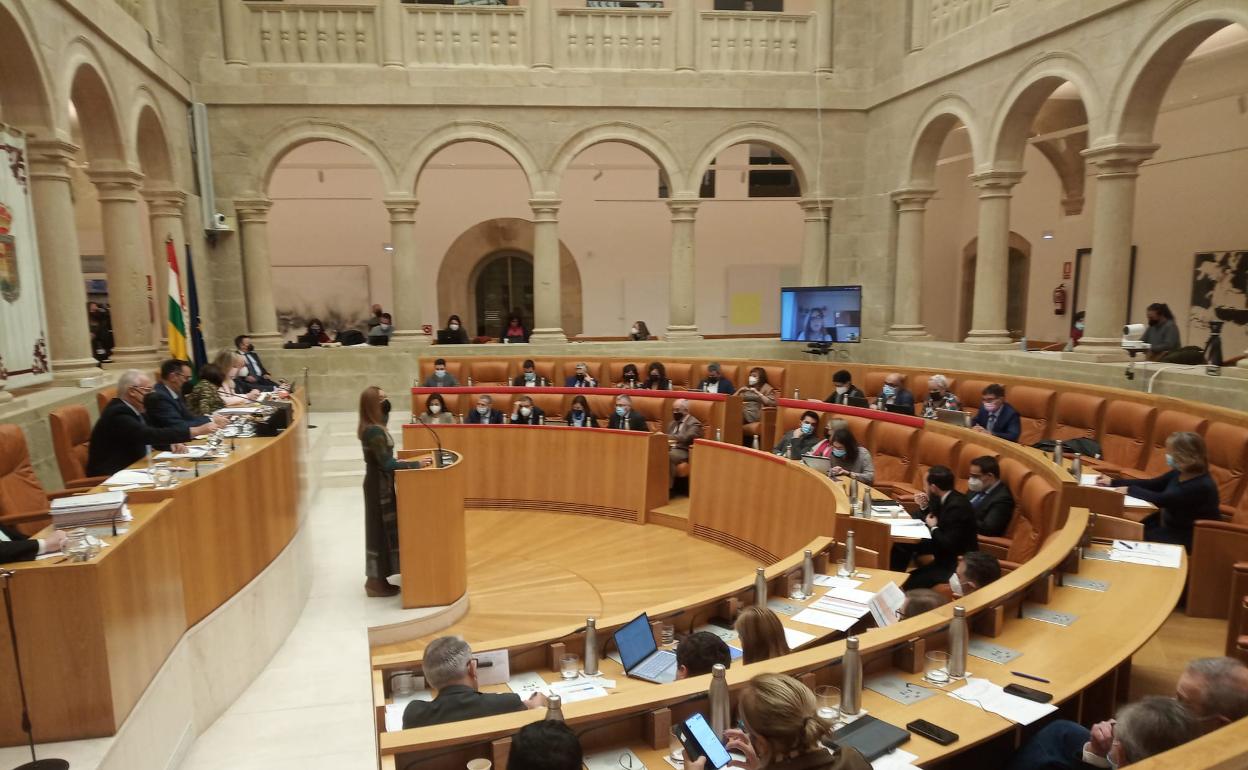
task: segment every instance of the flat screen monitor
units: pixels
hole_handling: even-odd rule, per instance
[[[781,289],[781,338],[785,341],[849,343],[860,341],[862,285],[842,286],[802,287],[787,287]]]

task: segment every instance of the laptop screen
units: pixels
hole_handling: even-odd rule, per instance
[[[615,632],[614,638],[621,657],[621,662],[626,672],[634,668],[657,649],[646,612],[642,614]]]

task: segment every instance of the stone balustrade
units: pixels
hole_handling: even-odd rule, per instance
[[[568,69],[615,69],[672,70],[675,65],[675,27],[671,10],[587,9],[563,8],[557,11],[555,50],[556,67]]]
[[[985,20],[994,12],[1009,6],[1011,0],[910,0],[910,51],[918,50],[950,37]]]
[[[799,72],[811,70],[814,45],[809,15],[750,12],[732,12],[712,11],[701,13],[698,45],[700,68],[704,70],[780,72]]]
[[[379,64],[378,27],[375,7],[364,5],[303,5],[257,2],[248,4],[250,19],[247,52],[250,61],[259,64]]]

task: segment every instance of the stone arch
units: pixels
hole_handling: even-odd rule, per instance
[[[614,142],[626,144],[639,149],[651,158],[665,175],[670,185],[680,180],[681,167],[670,147],[658,136],[635,124],[623,122],[615,122],[587,128],[573,135],[558,148],[550,162],[549,182],[551,190],[559,191],[564,173],[578,155],[595,144]]]
[[[959,122],[967,129],[972,150],[972,165],[977,169],[986,156],[981,128],[974,118],[974,110],[962,97],[952,94],[947,94],[938,98],[924,113],[910,143],[908,179],[901,185],[906,188],[934,188],[936,165],[941,148],[948,133]]]
[[[1225,0],[1187,0],[1177,4],[1155,24],[1129,57],[1121,77],[1115,85],[1108,107],[1106,143],[1147,144],[1152,142],[1153,132],[1162,101],[1174,76],[1192,51],[1213,33],[1235,22],[1248,29],[1248,9],[1241,3]]]
[[[483,121],[463,120],[445,125],[429,133],[417,146],[402,170],[400,177],[403,188],[415,195],[419,182],[419,178],[428,162],[442,149],[456,143],[478,141],[493,145],[507,153],[516,161],[525,175],[531,195],[536,195],[537,191],[550,189],[533,153],[524,141],[499,125]]]
[[[986,158],[991,161],[991,168],[1001,170],[1017,170],[1022,168],[1024,152],[1036,118],[1042,107],[1056,89],[1066,82],[1072,83],[1078,91],[1087,117],[1090,136],[1100,136],[1103,131],[1104,107],[1100,91],[1091,72],[1077,56],[1066,52],[1050,52],[1034,60],[1014,79],[994,113],[992,127],[989,134],[989,148]]]
[[[138,163],[145,177],[144,182],[145,187],[173,188],[177,177],[174,159],[170,151],[164,120],[156,103],[147,88],[140,87],[134,101],[133,118],[129,123],[132,127],[130,134],[134,138]]]
[[[1025,334],[1028,306],[1031,259],[1033,248],[1030,242],[1018,233],[1010,230],[1007,247],[1008,261],[1007,329],[1012,333],[1017,331]],[[964,339],[972,328],[972,315],[975,290],[976,265],[978,254],[978,236],[974,236],[963,248],[961,258],[961,278],[958,285],[959,308],[957,333],[955,339]]]
[[[345,124],[333,121],[312,118],[298,120],[281,127],[266,140],[257,156],[258,160],[259,177],[253,181],[255,191],[262,195],[267,192],[273,173],[284,157],[299,146],[317,141],[329,141],[345,145],[357,151],[370,160],[381,175],[385,190],[397,190],[397,180],[392,163],[387,155],[373,139]]]
[[[0,68],[0,116],[5,122],[33,133],[51,134],[55,126],[49,96],[48,79],[44,71],[40,57],[36,55],[24,9],[9,0],[0,0],[0,48],[4,53],[4,66]]]
[[[794,138],[771,123],[750,122],[731,126],[708,143],[699,155],[691,169],[683,190],[672,189],[673,193],[699,190],[701,178],[712,162],[725,150],[736,145],[746,143],[763,144],[779,152],[787,159],[797,175],[801,196],[808,198],[821,196],[821,192],[813,188],[809,174],[814,165],[805,147]]]
[[[496,218],[477,223],[456,238],[446,252],[439,267],[437,280],[438,318],[442,319],[455,312],[465,319],[476,319],[475,277],[486,260],[502,251],[516,251],[532,256],[534,252],[534,224],[527,220],[515,218]],[[562,328],[570,339],[583,331],[583,310],[581,278],[577,262],[562,239],[559,244],[562,294]]]
[[[81,39],[74,41],[67,53],[66,79],[67,89],[64,100],[65,110],[72,103],[76,109],[86,155],[92,162],[107,161],[125,164],[130,160],[116,107],[115,91],[107,79],[95,53],[87,41]]]

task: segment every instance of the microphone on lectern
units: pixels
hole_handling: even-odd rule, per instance
[[[443,450],[440,438],[430,425],[420,420],[415,420],[416,424],[423,425],[433,436],[437,446],[437,450],[434,457],[434,464],[436,468],[444,468],[444,463]]]

